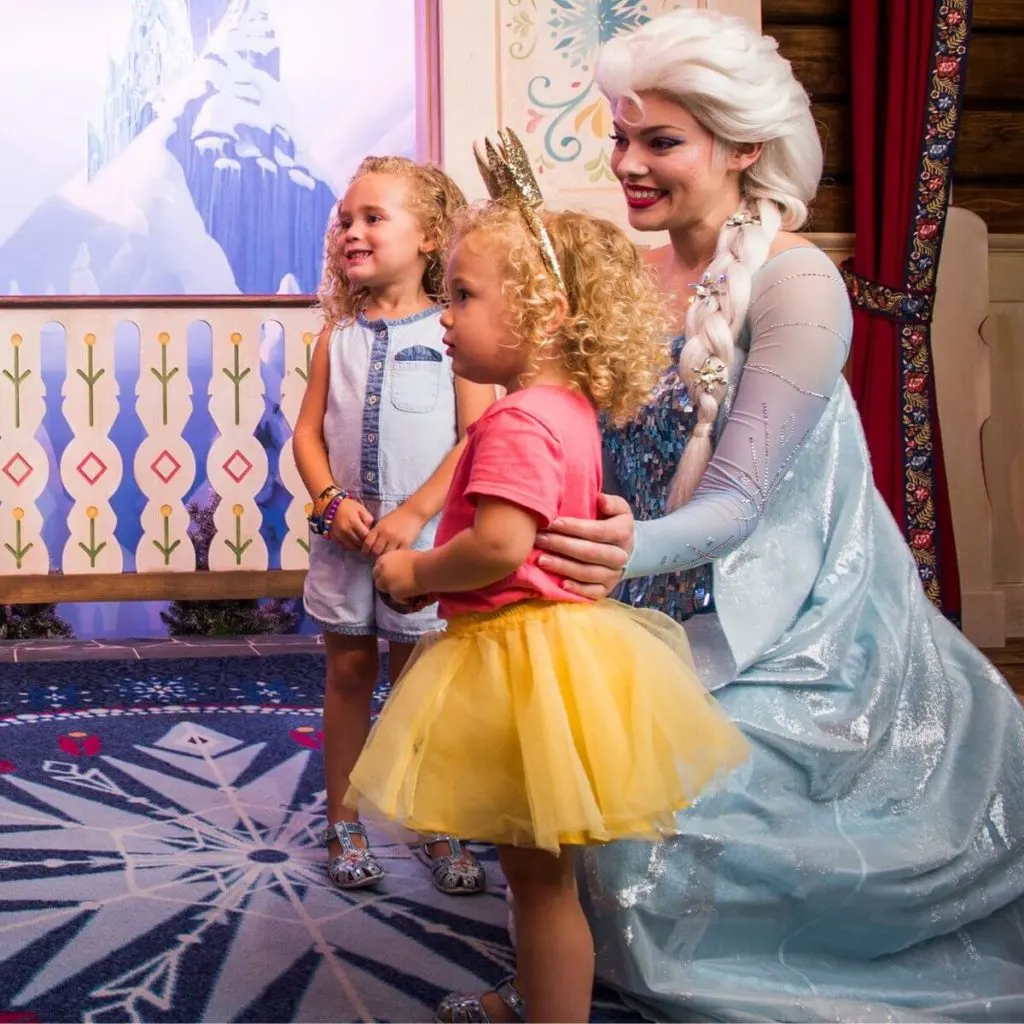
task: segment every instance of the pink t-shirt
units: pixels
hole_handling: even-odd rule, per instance
[[[488,497],[509,501],[535,514],[540,530],[559,517],[596,518],[596,502],[602,486],[601,436],[595,412],[585,396],[560,386],[538,385],[515,392],[494,403],[467,431],[467,446],[458,464],[436,534],[435,546],[440,546],[474,524],[477,498]],[[584,601],[564,589],[559,578],[536,565],[541,552],[536,548],[513,574],[480,590],[440,595],[440,615],[444,618],[471,612],[485,612],[527,600]]]

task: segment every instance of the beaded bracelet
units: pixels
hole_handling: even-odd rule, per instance
[[[314,500],[313,507],[315,515],[321,515],[334,497],[341,493],[346,493],[337,485],[333,483],[323,489],[323,490]]]
[[[323,512],[319,514],[311,514],[307,519],[312,532],[321,536],[327,536],[339,509],[342,503],[349,495],[338,487],[336,494],[330,500]]]

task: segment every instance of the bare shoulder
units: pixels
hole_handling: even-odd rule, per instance
[[[314,375],[321,374],[326,375],[329,371],[329,363],[330,359],[329,350],[333,328],[325,327],[320,333],[313,348],[309,374]]]
[[[336,324],[326,323],[318,334],[313,350],[310,370],[313,374],[326,373],[329,363],[329,352],[331,339],[336,328]]]

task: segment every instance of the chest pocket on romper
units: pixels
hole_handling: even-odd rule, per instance
[[[397,351],[392,364],[391,400],[394,407],[399,410],[412,413],[424,413],[432,411],[437,405],[443,365],[441,353],[425,345],[413,345]]]

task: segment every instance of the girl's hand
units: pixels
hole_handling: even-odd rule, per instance
[[[330,529],[328,536],[346,550],[359,551],[373,524],[373,516],[363,504],[352,498],[345,498],[338,508]]]
[[[601,494],[598,501],[599,520],[569,519],[555,520],[546,531],[537,533],[536,546],[548,553],[541,556],[538,563],[542,568],[565,578],[565,589],[580,596],[594,600],[604,599],[620,582],[633,547],[635,524],[629,504],[621,497]]]
[[[417,559],[421,557],[421,553],[405,549],[398,549],[380,556],[374,564],[373,575],[374,584],[378,590],[389,595],[391,599],[401,605],[406,605],[415,598],[423,597],[422,591],[416,582],[414,569]]]
[[[370,530],[364,539],[361,550],[364,556],[373,559],[391,551],[411,547],[426,524],[418,514],[403,505],[382,517]]]

